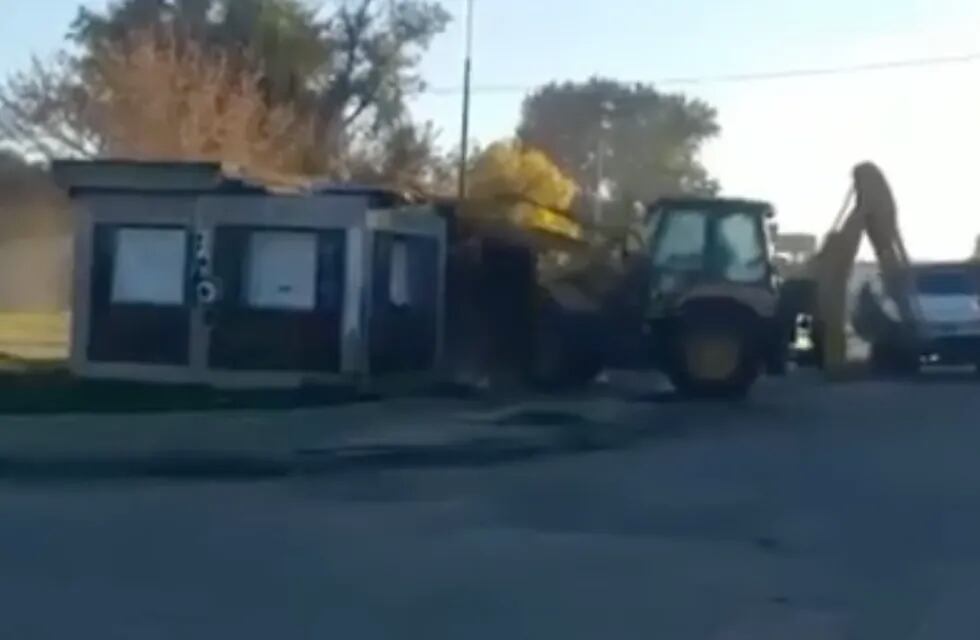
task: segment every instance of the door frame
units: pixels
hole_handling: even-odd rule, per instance
[[[374,238],[376,232],[380,232],[436,239],[438,248],[437,275],[436,341],[433,373],[438,374],[445,366],[445,328],[446,276],[448,253],[448,231],[445,219],[434,214],[430,206],[416,206],[397,209],[371,209],[366,218],[366,232],[364,263],[365,283],[364,351],[362,357],[363,370],[368,375],[372,374],[369,355],[371,316],[373,309],[373,298],[370,285],[374,280]],[[412,379],[425,372],[412,372],[403,374],[393,374],[386,376],[398,385],[397,377]]]
[[[213,261],[213,242],[216,228],[223,226],[316,232],[327,230],[345,230],[345,276],[340,336],[341,364],[339,373],[323,373],[303,371],[233,370],[211,367],[208,361],[212,329],[206,321],[207,307],[197,303],[192,314],[192,359],[195,376],[200,382],[223,388],[294,387],[311,383],[342,383],[357,380],[364,372],[365,337],[362,328],[365,263],[365,198],[358,196],[336,195],[308,196],[231,194],[227,195],[209,195],[199,198],[194,213],[194,231],[205,238],[209,258]]]
[[[126,227],[177,226],[186,228],[190,237],[193,224],[194,196],[185,194],[145,195],[120,193],[116,194],[91,194],[73,202],[74,240],[71,339],[69,362],[70,370],[79,377],[98,379],[117,379],[178,384],[193,382],[193,367],[186,365],[148,364],[133,362],[110,362],[89,360],[89,348],[92,331],[92,290],[96,226],[105,224]],[[193,322],[191,317],[191,337],[188,341],[188,363],[192,362]],[[193,314],[193,303],[189,300],[185,302],[189,314]]]

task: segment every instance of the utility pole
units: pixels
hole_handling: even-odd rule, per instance
[[[473,44],[474,20],[474,0],[467,0],[466,11],[465,55],[464,68],[462,116],[460,154],[458,172],[458,199],[461,203],[467,197],[467,177],[469,142],[470,116],[471,88]]]
[[[594,210],[593,214],[594,218],[593,223],[596,225],[600,224],[603,214],[603,188],[605,180],[605,159],[608,152],[606,144],[606,137],[612,126],[611,116],[615,108],[613,101],[605,100],[600,104],[600,118],[598,130],[596,153],[596,178]]]
[[[601,130],[597,141],[596,156],[596,181],[594,203],[593,224],[598,225],[602,219],[603,209],[602,194],[604,179],[604,163],[605,149],[603,132]]]

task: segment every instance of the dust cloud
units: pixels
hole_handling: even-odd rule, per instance
[[[69,299],[72,245],[68,201],[45,175],[19,175],[17,180],[0,180],[0,312],[46,312],[67,310]]]

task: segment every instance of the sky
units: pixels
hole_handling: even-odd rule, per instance
[[[878,71],[747,82],[712,81],[716,76],[840,66],[980,53],[980,2],[973,0],[570,0],[476,0],[472,134],[481,144],[512,135],[527,91],[552,80],[582,80],[596,74],[625,80],[652,82],[677,77],[705,79],[691,84],[660,83],[661,90],[683,92],[707,101],[718,110],[722,134],[704,148],[702,158],[727,195],[768,199],[777,206],[781,229],[822,234],[832,222],[848,189],[850,168],[859,161],[873,160],[883,168],[895,191],[907,245],[916,259],[956,258],[968,255],[980,230],[980,203],[973,198],[980,174],[980,61]],[[412,102],[415,116],[435,123],[445,148],[459,143],[464,0],[442,0],[456,19],[423,59],[421,72],[434,91]],[[79,0],[0,0],[5,17],[0,26],[0,75],[24,65],[32,54],[46,55],[59,47]],[[103,6],[106,0],[92,0],[88,6]]]

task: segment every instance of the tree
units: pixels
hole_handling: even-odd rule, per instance
[[[50,61],[43,62],[35,57],[27,70],[12,74],[0,87],[0,140],[31,155],[51,159],[61,156],[82,157],[96,156],[102,151],[100,135],[88,118],[89,93],[80,84],[72,62],[65,54],[60,54]]]
[[[89,101],[90,119],[100,132],[104,149],[111,156],[144,159],[184,159],[222,161],[260,172],[299,173],[309,152],[311,120],[300,115],[288,104],[271,104],[264,98],[260,76],[245,66],[237,65],[221,52],[208,53],[193,40],[182,44],[166,33],[159,35],[143,32],[118,45],[101,49],[92,62],[92,80],[98,88]]]
[[[169,32],[148,30],[130,35],[127,39],[101,48],[86,63],[84,94],[71,85],[65,72],[50,71],[36,64],[33,74],[15,77],[21,100],[6,105],[5,113],[20,116],[0,121],[0,130],[16,131],[17,123],[24,123],[23,146],[48,157],[67,153],[84,157],[101,155],[152,160],[207,160],[227,162],[261,172],[296,172],[302,170],[312,124],[288,104],[272,105],[265,99],[260,76],[248,67],[236,64],[219,50],[209,53],[194,41],[181,42]]]
[[[491,220],[502,216],[522,226],[546,230],[579,238],[581,230],[569,210],[578,190],[576,184],[559,170],[544,154],[517,140],[494,143],[478,155],[470,171],[468,198],[463,210],[465,214]]]
[[[328,44],[322,36],[322,26],[314,10],[295,0],[123,0],[116,2],[104,12],[81,8],[68,35],[69,39],[83,50],[81,58],[83,62],[107,47],[113,48],[126,43],[133,32],[151,32],[157,35],[176,35],[181,41],[193,41],[212,50],[216,49],[224,53],[247,53],[247,59],[256,63],[264,77],[265,88],[271,98],[290,99],[302,90],[303,83],[317,72],[329,55]]]
[[[398,126],[386,128],[374,137],[367,137],[351,151],[347,165],[347,176],[356,183],[379,185],[409,191],[421,195],[447,196],[455,190],[456,169],[450,158],[441,154],[436,147],[436,134],[431,124],[420,125],[405,123]]]
[[[703,143],[719,133],[715,110],[704,102],[678,94],[662,94],[649,85],[622,83],[614,80],[594,78],[584,83],[553,83],[542,87],[525,100],[518,137],[526,143],[543,151],[568,175],[595,194],[597,178],[596,153],[603,149],[605,183],[603,187],[614,200],[627,201],[637,200],[648,201],[663,195],[692,193],[709,194],[716,192],[718,187],[698,158]]]
[[[131,47],[132,33],[150,33],[155,39],[173,38],[178,56],[187,48],[209,59],[221,59],[228,75],[245,78],[257,77],[260,94],[270,110],[288,108],[310,124],[308,154],[303,160],[304,171],[346,177],[349,156],[365,157],[358,148],[381,136],[412,130],[418,138],[429,134],[410,120],[404,101],[423,86],[416,70],[422,53],[447,24],[448,14],[436,3],[419,0],[350,0],[325,13],[297,0],[121,0],[104,11],[81,10],[69,35],[79,52],[47,63],[38,62],[0,86],[0,135],[20,146],[50,157],[64,154],[90,156],[107,152],[112,135],[103,120],[92,118],[92,103],[100,101],[105,58]],[[416,145],[416,152],[432,146]]]
[[[368,123],[376,127],[393,123],[405,115],[405,98],[423,87],[417,68],[420,57],[435,36],[444,30],[450,17],[438,3],[415,0],[352,0],[341,2],[334,11],[325,15],[299,0],[126,0],[105,14],[81,10],[70,37],[88,52],[124,39],[134,30],[172,28],[190,38],[227,51],[246,51],[261,69],[270,100],[300,102],[318,112],[325,127]]]

